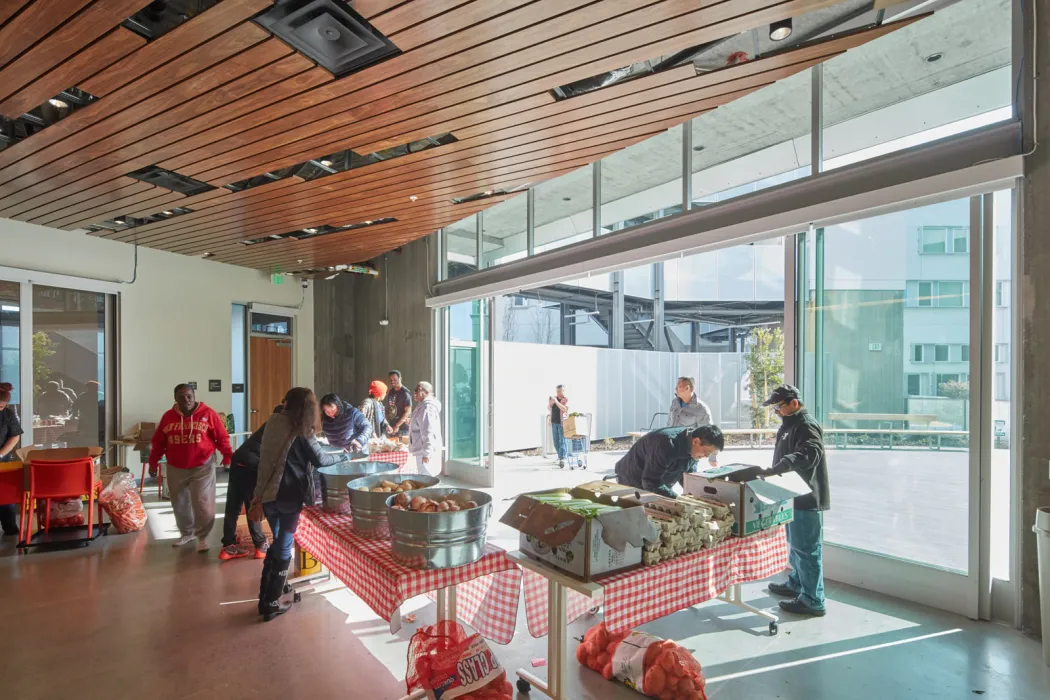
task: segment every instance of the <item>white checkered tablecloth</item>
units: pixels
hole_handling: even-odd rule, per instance
[[[745,538],[730,537],[714,549],[706,549],[656,565],[598,578],[595,582],[604,587],[604,599],[589,599],[578,593],[568,590],[567,617],[570,623],[601,603],[604,607],[604,620],[610,631],[622,632],[716,597],[731,585],[764,579],[785,570],[788,563],[788,548],[784,527],[780,526]],[[548,581],[540,574],[524,569],[523,583],[525,598],[525,609],[529,632],[534,637],[544,637],[548,631],[547,605],[548,599]]]
[[[488,543],[486,556],[472,564],[448,569],[426,570],[410,569],[395,562],[392,557],[390,541],[365,539],[352,532],[352,516],[325,512],[317,507],[303,509],[295,537],[299,545],[311,554],[384,620],[389,621],[404,601],[456,584],[458,617],[488,640],[507,645],[513,637],[516,625],[521,577],[519,568],[505,556],[505,550]]]
[[[406,472],[410,461],[411,461],[414,468],[414,460],[410,460],[410,456],[408,451],[397,451],[393,452],[375,452],[370,454],[368,459],[372,461],[387,462],[394,464],[398,466],[398,473]]]

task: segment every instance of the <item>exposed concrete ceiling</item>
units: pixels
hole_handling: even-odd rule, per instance
[[[910,6],[939,8],[934,15],[824,63],[824,120],[827,127],[1008,65],[1011,60],[1011,0],[959,0],[953,3],[906,3],[886,11],[887,20]],[[805,72],[769,86],[693,120],[693,144],[704,148],[693,153],[693,173],[804,135],[810,132],[810,73]],[[679,128],[605,158],[602,176],[603,203],[677,180],[682,145]],[[591,209],[591,169],[587,167],[541,185],[537,192],[536,219],[539,226]],[[794,40],[809,38],[805,34],[837,17],[853,17],[834,32],[873,21],[874,12],[853,16],[871,3],[852,0],[795,20]],[[485,235],[503,239],[524,230],[524,207],[511,199],[485,212]],[[729,39],[698,58],[694,63],[722,65],[729,54],[740,49],[753,56],[756,37],[749,32]],[[759,52],[767,52],[778,47],[758,32]],[[808,152],[797,155],[799,164],[809,163]],[[925,59],[937,52],[943,56],[933,63]]]

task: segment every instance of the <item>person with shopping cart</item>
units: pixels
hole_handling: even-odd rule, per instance
[[[697,471],[697,462],[701,459],[708,458],[724,448],[724,437],[722,431],[715,425],[705,425],[697,427],[666,427],[649,432],[642,436],[616,464],[615,473],[619,484],[642,489],[668,497],[677,498],[672,486],[682,483],[684,473]]]

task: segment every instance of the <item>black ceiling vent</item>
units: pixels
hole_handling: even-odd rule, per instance
[[[340,77],[400,53],[399,49],[343,0],[279,0],[272,8],[256,16],[256,22],[336,76]]]
[[[216,189],[214,186],[157,166],[152,165],[127,174],[129,177],[140,180],[149,184],[165,188],[185,195],[190,196]]]
[[[502,196],[509,193],[505,190],[490,190],[474,194],[464,197],[452,198],[451,202],[454,204],[459,204],[473,202],[493,197]]]

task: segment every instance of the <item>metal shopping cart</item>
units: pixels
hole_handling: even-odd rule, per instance
[[[585,437],[581,437],[566,438],[567,457],[566,462],[567,466],[571,469],[587,469],[587,457],[590,441]]]

